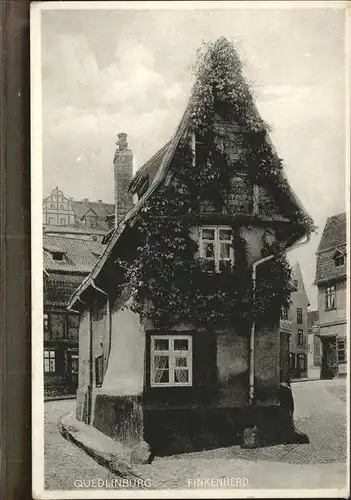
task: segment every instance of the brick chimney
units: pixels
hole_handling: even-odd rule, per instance
[[[127,137],[127,133],[118,133],[117,147],[114,158],[114,170],[115,192],[115,226],[116,228],[127,213],[133,206],[133,195],[127,192],[128,187],[133,177],[133,152],[128,148]]]

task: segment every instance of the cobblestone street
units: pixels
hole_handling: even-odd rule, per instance
[[[346,381],[338,380],[297,382],[292,385],[295,402],[295,420],[297,428],[309,436],[311,444],[295,445],[283,445],[250,450],[243,450],[238,446],[155,459],[152,465],[137,466],[136,470],[142,477],[149,478],[154,488],[186,488],[192,485],[194,480],[204,478],[244,477],[248,479],[248,488],[341,488],[345,486],[346,470]],[[74,489],[74,479],[103,479],[107,481],[116,477],[74,445],[62,438],[57,429],[56,423],[59,416],[74,409],[75,401],[58,401],[45,403],[45,422],[46,428],[45,445],[46,489]]]
[[[45,489],[74,489],[74,483],[75,479],[79,479],[83,476],[89,478],[98,477],[104,479],[115,477],[112,473],[100,465],[93,459],[75,445],[62,437],[57,428],[57,421],[60,416],[68,412],[73,412],[75,409],[76,400],[59,400],[45,403],[45,436],[44,447]]]

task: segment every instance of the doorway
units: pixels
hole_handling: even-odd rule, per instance
[[[337,376],[338,372],[337,352],[336,345],[336,336],[326,337],[322,338],[322,361],[321,378],[326,379],[331,379]]]
[[[68,354],[68,390],[69,394],[76,394],[78,383],[79,360],[78,351],[74,350],[76,351],[69,351]]]

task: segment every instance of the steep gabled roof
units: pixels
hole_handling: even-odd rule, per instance
[[[321,284],[346,278],[346,259],[344,265],[337,266],[334,258],[336,250],[338,249],[342,252],[346,252],[346,213],[341,213],[328,218],[325,225],[317,252],[316,273],[315,284]]]
[[[190,108],[188,104],[178,127],[171,141],[165,147],[159,166],[157,173],[152,183],[149,188],[135,205],[126,215],[124,219],[114,231],[106,246],[101,258],[97,261],[90,275],[85,279],[72,297],[69,307],[71,307],[75,301],[77,296],[97,277],[108,258],[121,235],[128,224],[132,224],[133,219],[162,182],[163,182],[166,176],[175,151],[181,139],[188,129],[190,122]],[[290,189],[290,200],[295,206],[299,210],[306,214],[307,213],[291,188]],[[272,146],[274,152],[276,153],[269,136],[267,134],[267,139]],[[256,112],[258,113],[257,109],[255,108]],[[295,241],[290,244],[295,243]]]
[[[124,219],[119,225],[108,242],[103,254],[94,267],[91,274],[84,281],[74,294],[70,302],[71,307],[79,295],[98,275],[109,257],[122,233],[128,225],[133,225],[133,220],[144,205],[166,178],[175,151],[181,139],[190,128],[191,124],[191,107],[189,102],[178,127],[170,142],[167,144],[143,166],[140,173],[135,180],[134,187],[143,176],[147,174],[149,168],[156,163],[158,163],[158,170],[150,186],[140,199],[128,213]],[[307,214],[301,203],[291,188],[283,172],[282,177],[285,182],[284,197],[289,200],[292,207],[297,211]],[[266,135],[266,142],[270,145],[275,156],[278,155],[267,132]],[[252,113],[259,117],[259,113],[251,98]],[[290,246],[303,236],[301,234],[294,236],[296,241],[291,241]],[[133,189],[133,183],[130,188]]]
[[[302,273],[301,268],[299,262],[296,262],[292,269],[292,279],[298,281],[298,289],[296,290],[298,293],[302,293],[305,295],[306,299],[308,305],[310,305],[309,299],[306,291]]]
[[[326,250],[330,248],[335,248],[339,246],[346,245],[346,213],[340,213],[332,216],[327,219],[317,251],[317,252],[321,252]]]
[[[95,213],[98,218],[105,219],[109,215],[114,212],[114,205],[106,203],[98,202],[93,202],[89,200],[81,201],[71,200],[71,205],[78,220],[81,220],[87,212],[91,210]]]

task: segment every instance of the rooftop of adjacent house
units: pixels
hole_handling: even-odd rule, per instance
[[[49,275],[44,277],[44,302],[45,306],[67,307],[70,297],[81,283],[84,277],[82,274],[72,274],[50,273]]]
[[[89,274],[93,268],[98,259],[101,255],[103,250],[101,243],[88,240],[77,239],[60,235],[43,235],[43,251],[44,269],[50,274],[52,272],[84,274]]]
[[[45,225],[43,230],[46,235],[53,235],[63,233],[63,234],[68,233],[73,234],[92,235],[96,234],[97,235],[104,235],[107,230],[106,225],[97,224],[96,226],[89,226],[80,223],[76,223],[73,225],[58,226],[54,225]]]
[[[346,244],[346,213],[340,213],[332,216],[327,219],[317,251],[318,252],[324,251],[330,248],[341,246]]]
[[[71,205],[75,213],[76,217],[80,220],[87,212],[91,211],[95,213],[97,217],[102,219],[106,219],[106,217],[114,212],[114,204],[104,203],[100,200],[96,202],[91,201],[87,199],[80,201],[71,199]]]
[[[310,303],[306,290],[302,272],[301,267],[298,261],[292,265],[292,279],[294,287],[295,285],[294,281],[298,281],[297,286],[296,292],[301,294],[301,293],[305,294],[308,305],[310,304]]]
[[[317,252],[316,275],[315,284],[321,284],[327,282],[332,282],[337,280],[346,279],[346,213],[341,213],[328,218],[325,225],[319,246]]]
[[[157,172],[160,166],[170,144],[170,140],[160,149],[144,164],[139,168],[131,182],[128,188],[130,192],[135,193],[139,185],[143,183],[144,180],[148,178],[150,172]]]

